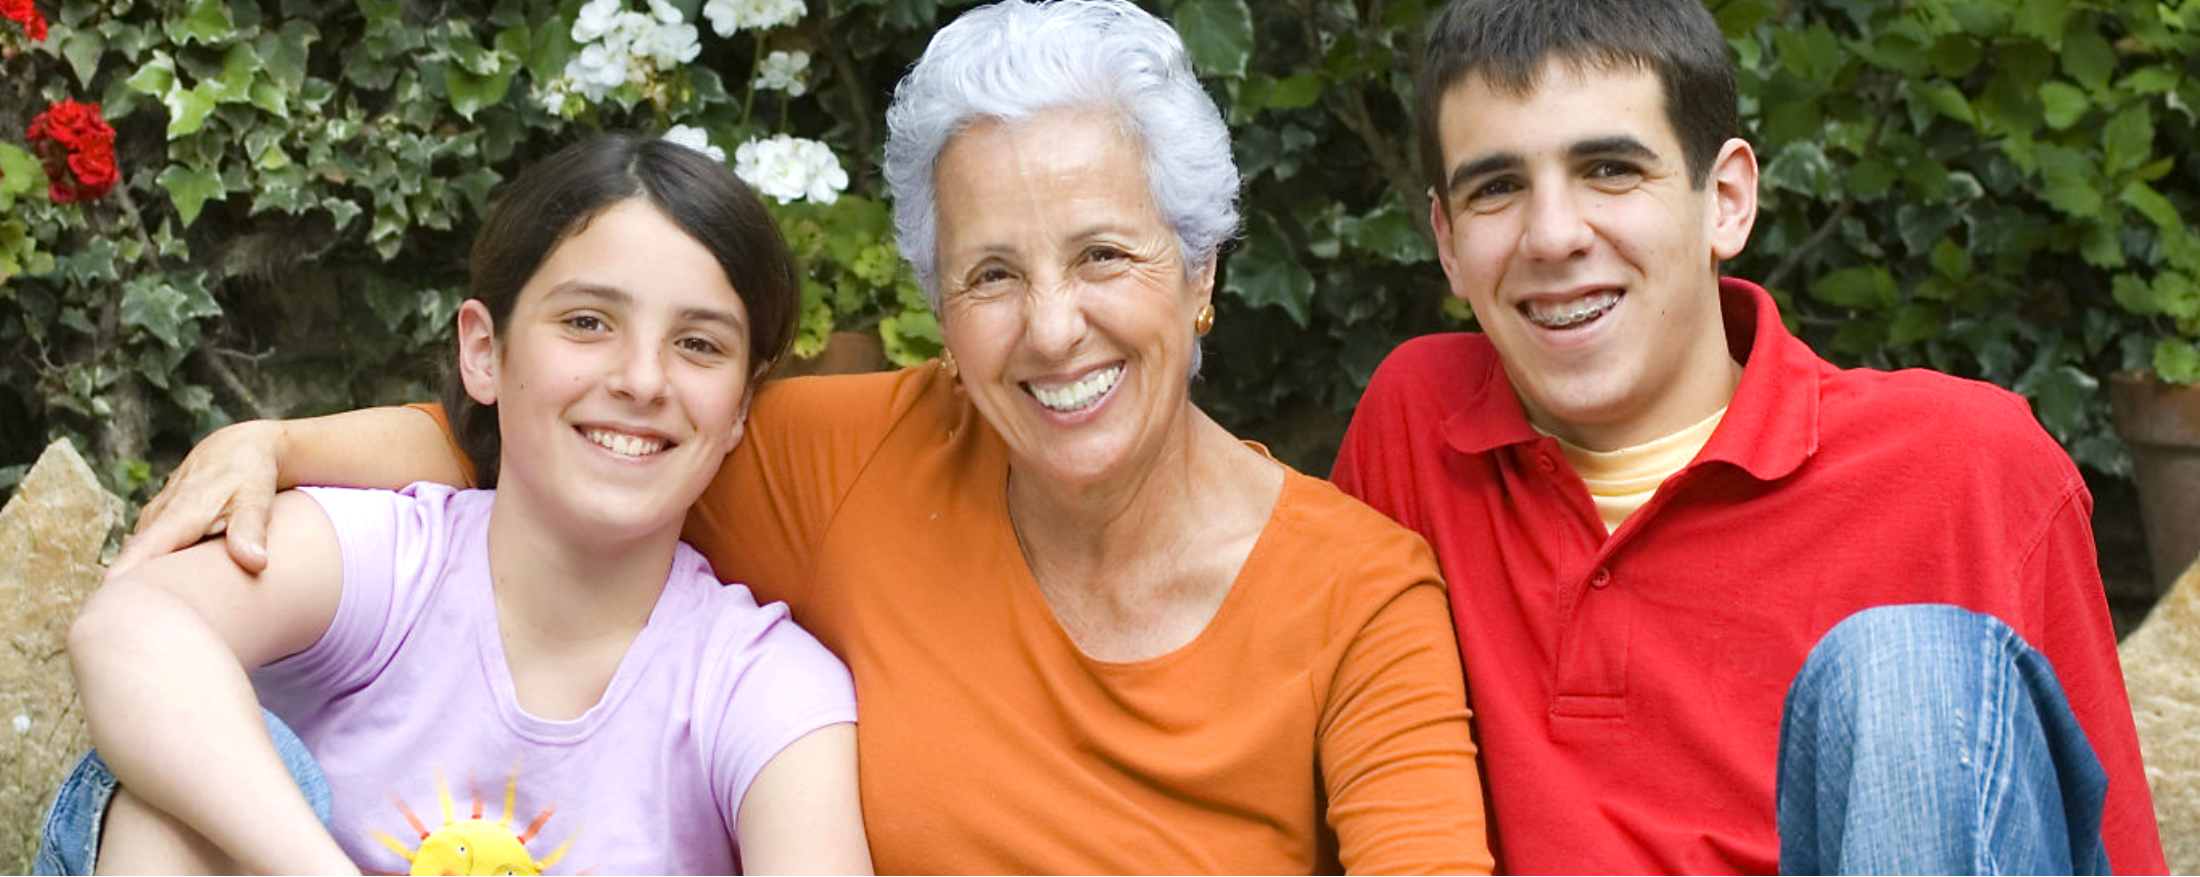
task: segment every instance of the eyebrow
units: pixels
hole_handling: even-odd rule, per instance
[[[1655,151],[1634,137],[1622,134],[1579,141],[1570,145],[1566,151],[1567,158],[1573,162],[1594,157],[1624,157],[1646,162],[1654,161],[1658,157]],[[1505,152],[1490,155],[1462,164],[1453,170],[1447,181],[1447,192],[1456,195],[1476,179],[1524,164],[1524,159],[1519,153]]]
[[[1657,153],[1645,144],[1630,135],[1615,135],[1613,136],[1581,141],[1570,146],[1567,152],[1569,158],[1577,160],[1592,157],[1626,157],[1648,162],[1657,159]]]
[[[602,300],[624,306],[633,306],[635,297],[622,289],[582,280],[562,282],[548,291],[547,296],[575,295]],[[723,324],[737,333],[746,332],[746,325],[740,315],[732,311],[720,309],[699,307],[690,307],[679,310],[678,315],[682,322],[710,322]]]
[[[1519,153],[1506,152],[1489,155],[1473,161],[1462,164],[1453,170],[1447,182],[1447,194],[1456,196],[1473,180],[1524,164],[1524,160]]]

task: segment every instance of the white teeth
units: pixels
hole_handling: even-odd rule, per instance
[[[585,434],[589,440],[615,453],[632,457],[640,457],[656,453],[664,449],[667,443],[663,440],[638,437],[603,429],[589,429]]]
[[[1590,322],[1610,310],[1620,299],[1620,292],[1607,290],[1564,301],[1532,301],[1521,304],[1521,312],[1533,323],[1547,329],[1567,329]]]
[[[1124,366],[1119,363],[1090,374],[1070,385],[1058,388],[1046,388],[1026,381],[1024,385],[1045,407],[1058,412],[1073,412],[1090,406],[1114,387],[1123,374]]]

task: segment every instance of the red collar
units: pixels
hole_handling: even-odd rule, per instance
[[[1719,290],[1728,344],[1744,364],[1743,376],[1722,423],[1692,466],[1715,461],[1733,464],[1761,480],[1771,481],[1789,475],[1816,451],[1819,435],[1820,380],[1824,362],[1781,323],[1776,303],[1764,289],[1743,279],[1721,278]],[[1446,442],[1459,453],[1474,454],[1541,439],[1528,420],[1501,362],[1493,355],[1486,359],[1480,373],[1461,376],[1467,387],[1442,427]]]

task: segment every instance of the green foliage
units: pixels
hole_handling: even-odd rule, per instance
[[[71,434],[96,451],[113,487],[128,493],[148,483],[148,461],[171,462],[200,435],[234,417],[291,415],[432,396],[464,285],[465,250],[498,182],[588,131],[697,128],[722,149],[777,132],[828,140],[858,179],[838,203],[774,205],[790,235],[807,241],[803,351],[814,352],[829,329],[878,326],[896,361],[917,362],[938,350],[938,331],[895,250],[875,179],[865,176],[876,151],[872,84],[908,55],[939,9],[925,0],[855,1],[850,9],[816,8],[794,24],[717,36],[694,0],[673,3],[699,31],[700,56],[673,69],[635,74],[597,101],[575,96],[566,63],[580,51],[571,34],[583,0],[528,4],[511,0],[61,0],[48,41],[28,44],[17,29],[0,32],[0,328],[0,465],[30,460],[50,434]],[[20,146],[28,119],[59,97],[97,100],[116,129],[121,185],[102,202],[50,204],[40,163]],[[772,50],[809,50],[817,56],[804,96],[748,86],[759,59]],[[877,60],[843,55],[843,45],[879,52]]]
[[[2100,377],[2120,367],[2150,366],[2172,381],[2200,378],[2190,353],[2200,333],[2200,244],[2185,222],[2200,198],[2200,175],[2191,161],[2200,84],[2186,74],[2200,59],[2200,4],[2187,0],[2105,0],[2076,4],[2045,0],[1912,0],[1906,3],[1728,0],[1712,3],[1740,59],[1748,134],[1766,163],[1754,242],[1729,270],[1764,280],[1784,300],[1790,320],[1821,350],[1842,362],[1883,367],[1922,366],[1985,379],[2018,390],[2079,462],[2106,472],[2128,471],[2122,448],[2110,435]]]
[[[586,131],[697,126],[721,149],[773,132],[827,141],[853,178],[840,201],[780,205],[778,220],[805,266],[799,352],[813,352],[832,329],[875,329],[895,362],[916,362],[939,349],[938,327],[896,253],[877,168],[885,96],[933,31],[969,0],[813,0],[799,24],[720,38],[701,19],[702,0],[672,0],[702,30],[700,58],[583,101],[563,81],[581,0],[61,0],[50,40],[33,45],[0,28],[0,231],[0,470],[29,459],[52,433],[89,438],[119,488],[146,483],[197,436],[232,417],[297,414],[429,395],[463,285],[464,251],[497,183]],[[1710,0],[1740,62],[1745,124],[1764,171],[1754,242],[1727,270],[1766,282],[1812,344],[1843,364],[1932,367],[2016,388],[2082,464],[2110,473],[2127,470],[2097,386],[2113,369],[2149,365],[2171,380],[2200,380],[2200,244],[2184,220],[2200,206],[2195,147],[2200,0]],[[1230,122],[1244,186],[1245,235],[1226,252],[1198,399],[1226,424],[1318,472],[1380,357],[1409,335],[1472,326],[1433,262],[1409,113],[1411,68],[1433,0],[1155,0],[1177,26]],[[29,117],[57,96],[99,99],[118,130],[123,185],[97,204],[51,205],[37,161],[18,148]],[[756,90],[749,81],[767,51],[812,52],[808,94]]]

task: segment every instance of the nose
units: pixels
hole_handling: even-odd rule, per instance
[[[629,342],[624,343],[606,378],[606,386],[614,395],[642,402],[653,402],[663,397],[667,384],[663,348],[657,345]]]
[[[1523,251],[1532,258],[1545,261],[1562,261],[1587,253],[1595,234],[1576,194],[1562,186],[1538,186],[1532,193],[1522,237]]]
[[[1053,283],[1034,286],[1026,302],[1026,343],[1036,352],[1050,359],[1066,358],[1087,333],[1088,326],[1084,313],[1084,291],[1080,284],[1068,278],[1062,278]]]

